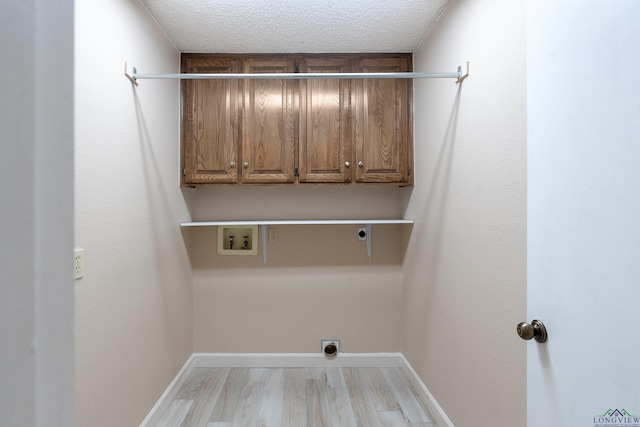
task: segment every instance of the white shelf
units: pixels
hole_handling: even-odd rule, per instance
[[[354,220],[261,220],[239,221],[206,221],[186,222],[179,224],[183,227],[226,226],[273,225],[333,225],[384,224],[413,224],[415,220],[403,219],[358,219]]]
[[[364,224],[366,227],[366,232],[367,236],[366,240],[369,263],[371,263],[371,254],[372,226],[376,224],[413,224],[415,220],[405,219],[357,219],[353,220],[262,220],[240,221],[206,221],[186,222],[180,223],[181,227],[200,227],[223,226],[261,226],[261,236],[263,251],[263,259],[265,266],[267,263],[267,250],[268,246],[267,241],[267,227],[275,225],[359,225]]]

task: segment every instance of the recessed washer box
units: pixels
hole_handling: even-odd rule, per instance
[[[257,255],[258,243],[258,225],[251,226],[218,226],[218,255]]]

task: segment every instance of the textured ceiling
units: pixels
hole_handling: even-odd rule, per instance
[[[451,0],[213,0],[140,0],[181,52],[259,53],[366,52],[412,52],[436,22]]]

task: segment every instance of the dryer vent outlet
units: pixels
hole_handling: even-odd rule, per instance
[[[324,355],[328,358],[332,359],[336,357],[339,353],[340,349],[340,340],[322,340],[321,350]]]

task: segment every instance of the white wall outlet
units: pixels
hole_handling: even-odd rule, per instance
[[[269,243],[273,243],[278,241],[278,232],[277,228],[268,228],[268,241]]]
[[[366,241],[368,236],[367,235],[367,228],[365,227],[358,227],[357,232],[358,240],[361,241]]]
[[[74,280],[79,279],[83,277],[84,261],[84,250],[82,249],[75,249],[74,252]]]

